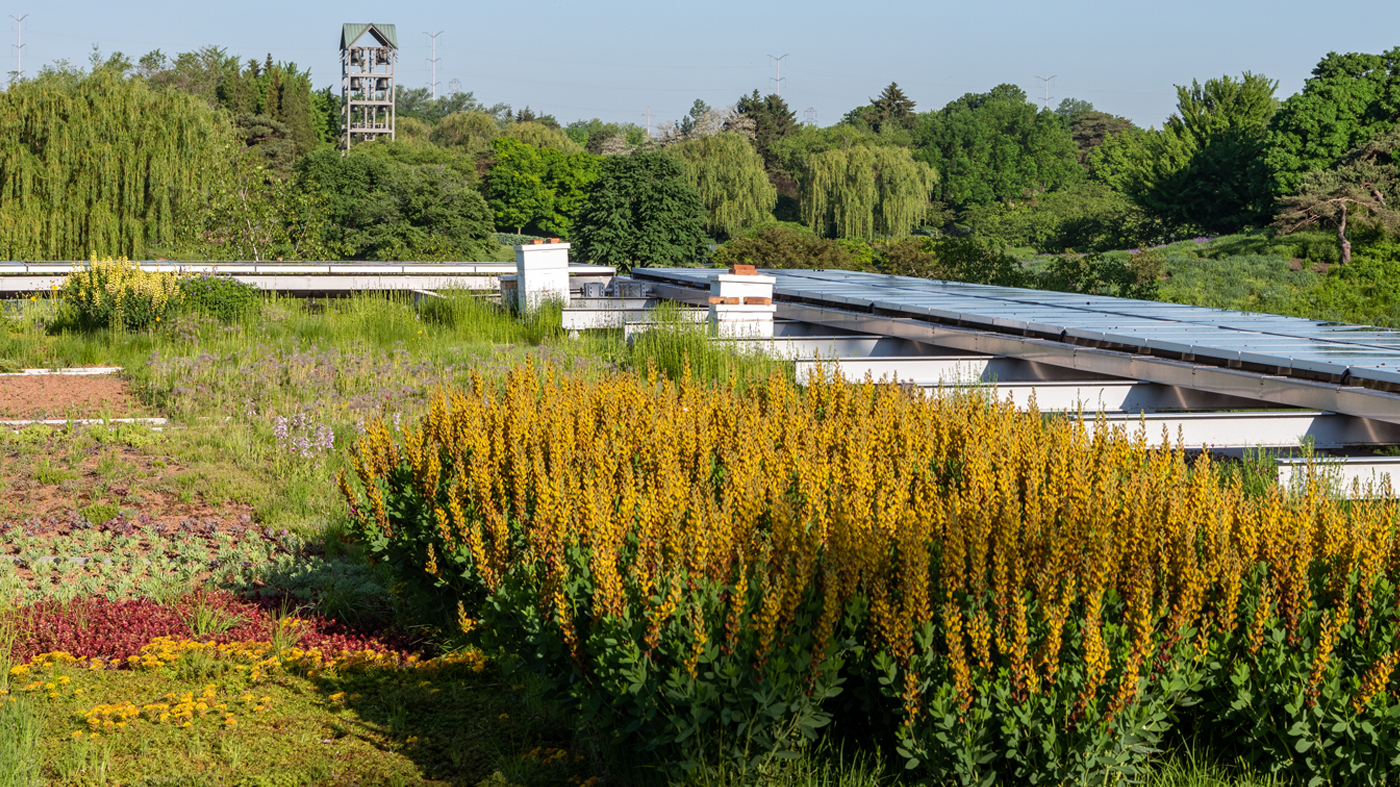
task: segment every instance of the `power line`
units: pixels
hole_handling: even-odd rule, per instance
[[[26,14],[17,17],[11,14],[11,18],[16,21],[17,33],[17,42],[15,45],[17,61],[15,79],[23,80],[22,55],[24,46],[22,42],[22,34],[23,22],[30,14]]]
[[[436,51],[437,37],[443,34],[443,30],[436,33],[427,33],[425,30],[424,34],[430,38],[432,49],[432,57],[429,61],[431,65],[432,73],[430,86],[432,99],[436,100],[437,96],[436,92],[438,83],[436,79],[436,71],[437,65],[440,59],[436,56]]]
[[[1056,75],[1052,75],[1048,77],[1043,77],[1037,76],[1036,78],[1041,80],[1043,84],[1043,108],[1048,110],[1048,101],[1052,98],[1048,93],[1048,86],[1050,82],[1058,76]]]
[[[781,94],[781,89],[784,78],[781,77],[780,70],[782,60],[789,56],[787,53],[780,56],[774,56],[770,54],[768,57],[774,61],[775,71],[775,77],[769,79],[776,84],[775,92],[779,97]]]

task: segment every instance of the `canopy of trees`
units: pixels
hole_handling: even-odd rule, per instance
[[[1126,193],[1145,208],[1172,222],[1224,233],[1268,215],[1268,179],[1261,162],[1268,126],[1277,105],[1273,95],[1277,82],[1247,72],[1237,79],[1227,76],[1177,88],[1179,111],[1168,119],[1161,131],[1121,134],[1104,142],[1090,155],[1099,178]]]
[[[1082,178],[1082,170],[1077,161],[1077,148],[1064,122],[1053,112],[1040,112],[1019,87],[1001,84],[986,94],[967,94],[939,111],[922,115],[916,133],[917,157],[939,173],[938,198],[958,206],[1019,199],[1072,184]]]
[[[492,144],[496,160],[484,182],[489,204],[494,213],[497,226],[520,234],[527,226],[544,234],[570,238],[574,219],[583,202],[587,187],[597,176],[602,164],[598,158],[581,151],[565,153],[551,147],[537,147],[510,137],[499,137]],[[578,147],[565,138],[572,147]]]
[[[648,152],[629,156],[613,156],[604,160],[599,176],[589,187],[584,205],[576,219],[573,251],[583,260],[626,267],[692,261],[701,253],[707,241],[702,229],[705,218],[704,207],[699,194],[689,183],[681,163],[674,157],[661,152]]]
[[[212,46],[172,56],[154,50],[134,63],[123,55],[94,53],[88,72],[60,62],[3,93],[10,132],[0,140],[0,252],[11,257],[82,258],[91,253],[222,258],[326,257],[443,259],[504,254],[492,232],[567,237],[595,260],[631,264],[695,259],[708,236],[755,243],[755,230],[779,222],[807,227],[808,239],[836,239],[858,267],[873,244],[893,249],[901,270],[928,270],[920,243],[899,245],[908,234],[969,236],[991,250],[1017,246],[1052,253],[1141,247],[1272,224],[1277,234],[1311,226],[1336,229],[1339,260],[1348,258],[1349,231],[1366,243],[1393,232],[1398,187],[1392,154],[1400,117],[1400,47],[1382,54],[1327,54],[1298,94],[1278,102],[1275,80],[1249,72],[1178,85],[1176,110],[1156,128],[1141,128],[1082,99],[1067,98],[1053,111],[1039,109],[1018,86],[1000,85],[923,112],[895,81],[831,126],[801,125],[783,98],[754,91],[721,108],[696,99],[679,119],[652,126],[581,119],[566,125],[528,106],[484,105],[467,91],[434,98],[427,88],[401,88],[396,94],[398,136],[340,151],[340,97],[330,87],[315,90],[308,71],[270,57],[243,59]]]
[[[666,149],[682,161],[687,180],[700,196],[706,212],[705,228],[714,235],[730,237],[745,229],[770,220],[777,197],[777,191],[770,182],[762,159],[747,139],[738,133],[727,132],[683,141]]]
[[[1284,101],[1270,127],[1265,163],[1271,176],[1272,194],[1281,196],[1296,191],[1306,172],[1333,167],[1344,155],[1400,122],[1400,46],[1380,55],[1329,53],[1313,70],[1302,91]]]
[[[193,246],[199,242],[194,229],[205,203],[206,176],[237,147],[230,120],[190,94],[156,89],[142,80],[127,79],[113,70],[101,69],[85,77],[55,71],[12,86],[0,96],[0,252],[7,259],[86,259],[92,252],[141,258],[149,246]]]
[[[323,148],[301,159],[298,166],[298,182],[303,188],[325,194],[329,241],[353,258],[387,260],[469,260],[485,253],[493,245],[491,211],[470,180],[442,163],[406,163],[382,152],[386,145],[358,145],[348,157],[331,148]]]
[[[801,171],[803,220],[818,233],[829,237],[872,238],[879,236],[902,236],[921,224],[927,209],[929,194],[937,180],[933,169],[915,159],[903,148],[857,146],[847,150],[833,149],[811,156]]]

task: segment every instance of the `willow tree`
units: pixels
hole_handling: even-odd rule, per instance
[[[81,260],[94,254],[141,258],[148,246],[184,246],[194,243],[205,175],[230,154],[233,139],[228,118],[199,99],[178,91],[152,89],[143,81],[100,69],[91,75],[49,74],[32,81],[18,83],[0,95],[0,256],[6,259]]]
[[[926,164],[914,160],[907,148],[855,146],[848,149],[835,149],[811,155],[800,169],[801,210],[804,222],[816,232],[826,237],[864,238],[904,236],[921,223],[926,213],[930,193],[937,180],[936,172]]]
[[[688,180],[700,195],[706,211],[706,229],[713,234],[732,236],[745,229],[772,218],[772,212],[777,200],[777,192],[767,177],[763,159],[744,136],[738,133],[727,132],[692,139],[669,146],[666,150],[681,161]]]

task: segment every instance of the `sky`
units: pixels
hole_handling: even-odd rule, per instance
[[[1070,96],[1145,126],[1159,126],[1176,108],[1175,86],[1250,71],[1277,80],[1280,100],[1300,90],[1311,70],[1328,51],[1381,53],[1400,45],[1400,1],[1352,0],[1342,12],[1326,3],[1182,0],[1175,2],[944,2],[940,0],[877,2],[722,0],[670,3],[617,0],[585,3],[435,2],[400,0],[396,3],[244,0],[238,3],[65,0],[8,0],[6,15],[23,16],[23,70],[28,75],[59,59],[85,66],[95,44],[105,54],[119,50],[134,59],[156,48],[169,55],[213,44],[242,57],[293,62],[312,71],[314,87],[339,86],[338,36],[343,22],[395,23],[400,43],[399,85],[427,88],[432,79],[430,33],[438,32],[436,77],[440,94],[457,86],[488,106],[500,102],[554,116],[562,123],[589,118],[654,125],[683,117],[697,97],[712,106],[727,106],[756,88],[765,95],[777,89],[802,122],[831,125],[896,81],[921,112],[1004,83],[1016,84],[1038,103],[1048,94],[1051,109]],[[6,71],[15,71],[16,22],[8,18],[10,41]]]

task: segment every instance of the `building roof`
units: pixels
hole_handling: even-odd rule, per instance
[[[353,45],[368,31],[372,34],[380,46],[388,46],[394,49],[398,48],[395,25],[378,23],[345,23],[343,27],[340,49],[344,50]]]

